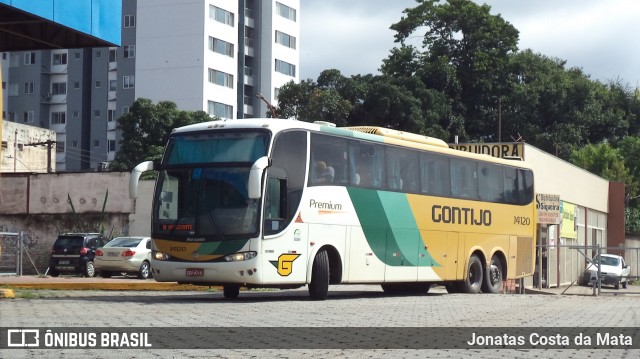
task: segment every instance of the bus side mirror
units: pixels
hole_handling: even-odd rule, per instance
[[[266,156],[264,156],[255,161],[250,170],[248,182],[248,195],[249,199],[257,199],[261,197],[261,190],[262,176],[265,170],[270,164],[270,159]]]
[[[137,190],[139,179],[142,173],[146,171],[150,171],[154,169],[154,161],[146,161],[137,165],[132,171],[130,176],[129,189],[129,196],[132,200],[137,198]]]

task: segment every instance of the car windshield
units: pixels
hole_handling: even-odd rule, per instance
[[[61,249],[67,248],[68,249],[75,248],[79,248],[83,247],[83,237],[59,237],[54,244],[54,249],[58,250]]]
[[[604,265],[613,266],[618,266],[620,263],[620,259],[616,257],[601,256],[600,264]]]
[[[109,242],[105,247],[126,247],[131,248],[135,247],[139,244],[142,239],[142,238],[120,237],[121,238],[116,238]]]

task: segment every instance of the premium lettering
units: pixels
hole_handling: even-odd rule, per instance
[[[311,199],[309,205],[310,209],[311,208],[326,210],[338,210],[336,211],[342,210],[342,204],[329,202],[322,202]]]
[[[473,208],[457,207],[434,205],[432,208],[432,221],[435,223],[458,224],[480,226],[491,226],[492,220],[492,216],[491,211],[482,209],[478,210]]]

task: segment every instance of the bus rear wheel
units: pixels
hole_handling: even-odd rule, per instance
[[[234,284],[230,284],[228,285],[224,285],[223,288],[223,293],[225,298],[228,299],[237,299],[239,295],[240,287],[239,285]]]
[[[503,280],[503,269],[501,261],[498,257],[494,255],[491,260],[490,264],[487,271],[486,271],[484,280],[482,286],[482,292],[485,293],[493,293],[491,294],[499,293],[501,284]]]
[[[467,270],[467,274],[465,279],[461,283],[461,291],[465,293],[474,294],[479,293],[481,289],[484,278],[484,274],[482,261],[478,257],[477,255],[472,255],[469,260]]]
[[[310,297],[314,300],[325,300],[328,295],[328,290],[330,277],[329,266],[329,260],[327,251],[323,249],[316,254],[313,262],[311,282],[309,284],[309,291]]]

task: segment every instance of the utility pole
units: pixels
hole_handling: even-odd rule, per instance
[[[47,147],[47,173],[52,173],[51,160],[52,146],[57,142],[53,140],[48,140],[46,141],[28,144],[23,145],[26,146],[35,146],[46,145]]]
[[[13,155],[14,159],[14,173],[17,172],[16,163],[17,165],[17,137],[18,131],[16,128],[14,135],[14,151]]]

